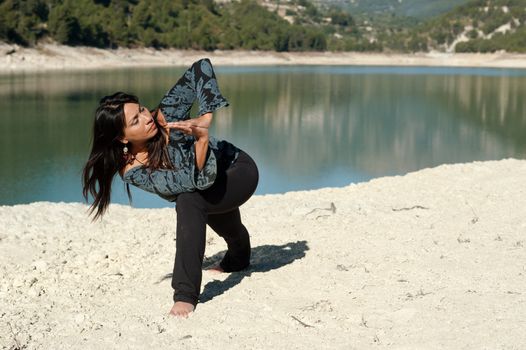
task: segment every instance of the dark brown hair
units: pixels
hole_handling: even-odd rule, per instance
[[[91,151],[82,173],[83,196],[88,203],[88,193],[93,196],[94,201],[90,207],[90,215],[96,209],[97,211],[92,221],[104,214],[110,202],[112,181],[115,176],[126,164],[123,149],[125,145],[119,139],[123,137],[126,124],[124,109],[124,103],[139,103],[137,96],[121,92],[117,92],[101,99],[95,113],[95,117],[93,126],[92,145]],[[173,169],[173,165],[168,154],[166,144],[167,131],[157,122],[157,109],[153,113],[154,121],[159,131],[155,136],[148,140],[147,146],[148,152],[148,159],[147,168],[151,170],[162,168]],[[132,201],[129,184],[125,184],[130,205]]]

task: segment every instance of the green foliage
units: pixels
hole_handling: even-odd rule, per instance
[[[514,33],[506,35],[500,33],[496,34],[490,39],[484,39],[480,38],[461,43],[456,46],[456,52],[494,52],[502,50],[513,52],[526,53],[526,27],[522,27]]]
[[[76,45],[82,43],[83,38],[81,32],[80,24],[77,18],[67,12],[63,12],[56,10],[50,14],[48,23],[48,27],[55,40],[56,40],[60,43],[68,45]]]
[[[329,38],[327,46],[329,51],[357,51],[361,52],[382,51],[383,49],[382,45],[377,42],[371,42],[363,37],[347,36],[340,39],[333,37]]]
[[[247,0],[243,0],[239,2],[234,2],[224,11],[221,23],[224,29],[221,33],[221,49],[228,49],[239,48],[253,50],[300,51],[311,50],[326,50],[326,44],[325,34],[317,28],[305,27],[290,24],[276,14],[265,9],[253,1]]]
[[[343,27],[351,26],[355,24],[353,19],[351,15],[350,14],[346,12],[341,10],[334,9],[329,12],[329,15],[331,19],[331,23],[340,26],[345,26]]]
[[[292,10],[287,8],[285,11],[285,15],[288,16],[294,16],[298,14],[296,12]]]
[[[358,12],[352,15],[341,8],[325,5],[316,6],[309,0],[293,0],[287,3],[286,15],[294,17],[294,25],[279,16],[276,11],[270,11],[262,6],[255,0],[236,0],[222,5],[210,0],[0,0],[0,40],[31,46],[43,38],[48,37],[67,45],[83,45],[114,48],[119,47],[141,47],[195,49],[207,50],[230,49],[293,51],[325,50],[384,51],[412,52],[444,49],[453,43],[458,36],[464,33],[470,41],[457,44],[456,50],[460,52],[491,52],[502,50],[513,52],[526,52],[526,12],[523,0],[446,0],[442,1],[408,0],[393,3],[394,12],[386,12],[386,0],[355,0],[353,9],[362,9],[366,7],[373,12]],[[442,13],[456,4],[464,4],[440,16],[421,22],[421,13]],[[504,34],[496,33],[496,29],[508,23],[512,29]],[[417,14],[420,19],[406,16]]]
[[[68,45],[86,45],[100,47],[128,47],[143,46],[159,48],[169,47],[210,50],[221,49],[288,50],[325,50],[327,46],[324,29],[311,26],[292,25],[274,13],[270,12],[252,0],[235,1],[225,6],[219,6],[212,0],[137,0],[133,1],[117,0],[33,0],[24,1],[9,0],[0,2],[0,39],[25,45],[32,45],[41,37],[46,35],[61,43]],[[316,7],[306,0],[302,0],[308,17],[321,19],[321,14]]]
[[[475,29],[470,30],[467,34],[468,38],[472,39],[476,39],[478,36],[478,31]]]
[[[45,22],[47,18],[47,7],[45,1],[41,0],[8,0],[0,2],[0,38],[11,42],[15,42],[24,45],[34,44],[35,42],[46,34],[45,26]]]
[[[122,1],[117,1],[113,2],[109,1],[73,0],[64,0],[62,1],[57,1],[51,9],[48,20],[48,29],[51,37],[61,43],[69,45],[84,45],[100,47],[110,47],[127,46],[131,41],[129,30],[126,18],[128,14],[129,8],[126,2]]]
[[[423,38],[419,36],[412,36],[407,45],[407,48],[412,52],[418,52],[427,51],[428,49],[427,45],[427,41]]]
[[[502,25],[507,23],[511,21],[512,17],[509,13],[505,13],[500,9],[490,8],[488,12],[487,11],[487,16],[485,16],[483,24],[480,28],[484,34],[489,34]]]

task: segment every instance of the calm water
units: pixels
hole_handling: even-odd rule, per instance
[[[260,168],[260,184],[256,193],[261,194],[346,185],[378,177],[405,173],[442,164],[508,158],[524,158],[526,150],[526,70],[380,67],[315,67],[216,67],[216,73],[223,95],[229,99],[232,106],[216,111],[212,131],[213,136],[227,139],[253,156]],[[154,107],[185,69],[181,68],[155,68],[96,72],[39,74],[0,76],[0,206],[37,201],[81,202],[81,170],[89,152],[92,117],[99,98],[118,90],[135,93],[146,106]],[[173,204],[132,186],[133,207],[165,207]],[[114,182],[112,202],[128,204],[123,183],[117,175]]]

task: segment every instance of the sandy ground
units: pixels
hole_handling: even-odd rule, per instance
[[[174,66],[185,66],[202,57],[208,57],[213,60],[214,65],[359,65],[426,66],[477,67],[516,68],[526,68],[526,54],[499,53],[491,54],[456,54],[435,52],[416,54],[387,54],[343,52],[338,53],[329,52],[281,53],[276,52],[248,51],[216,51],[212,52],[198,51],[189,51],[170,49],[161,50],[147,49],[124,49],[108,50],[86,47],[72,47],[53,44],[43,44],[33,49],[25,48],[14,45],[0,44],[0,73],[10,73],[61,70],[109,69],[129,67]]]
[[[525,349],[526,339],[526,160],[506,160],[443,165],[399,176],[380,178],[343,187],[253,197],[242,208],[243,219],[251,234],[253,251],[251,268],[243,272],[217,275],[204,271],[201,301],[189,319],[178,319],[167,314],[172,306],[170,279],[175,249],[175,211],[171,209],[137,209],[114,204],[101,222],[91,223],[85,214],[86,204],[37,202],[26,205],[0,206],[0,345],[2,349],[312,349]],[[212,231],[208,231],[204,268],[220,260],[226,249],[224,241]]]

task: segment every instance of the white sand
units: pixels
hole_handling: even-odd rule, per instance
[[[401,176],[385,177],[347,187],[252,197],[242,208],[243,220],[251,233],[253,252],[252,267],[244,273],[214,275],[204,271],[202,301],[189,319],[177,319],[168,315],[172,302],[170,279],[175,249],[175,211],[171,209],[136,209],[114,204],[102,222],[91,224],[85,213],[87,206],[79,203],[39,203],[0,207],[0,346],[4,349],[325,349],[520,349],[526,347],[526,160],[507,159],[503,160],[438,166]],[[205,266],[221,258],[227,247],[220,237],[208,231]]]
[[[109,50],[86,47],[72,47],[53,44],[43,44],[35,48],[22,48],[16,45],[0,44],[0,73],[10,73],[61,70],[109,69],[129,67],[170,66],[185,66],[202,57],[209,57],[215,65],[354,65],[423,66],[474,67],[526,68],[526,54],[499,53],[489,54],[460,54],[435,52],[414,54],[395,54],[340,52],[309,52],[299,53],[263,51],[190,51],[170,49],[159,50],[149,49],[123,49]]]

